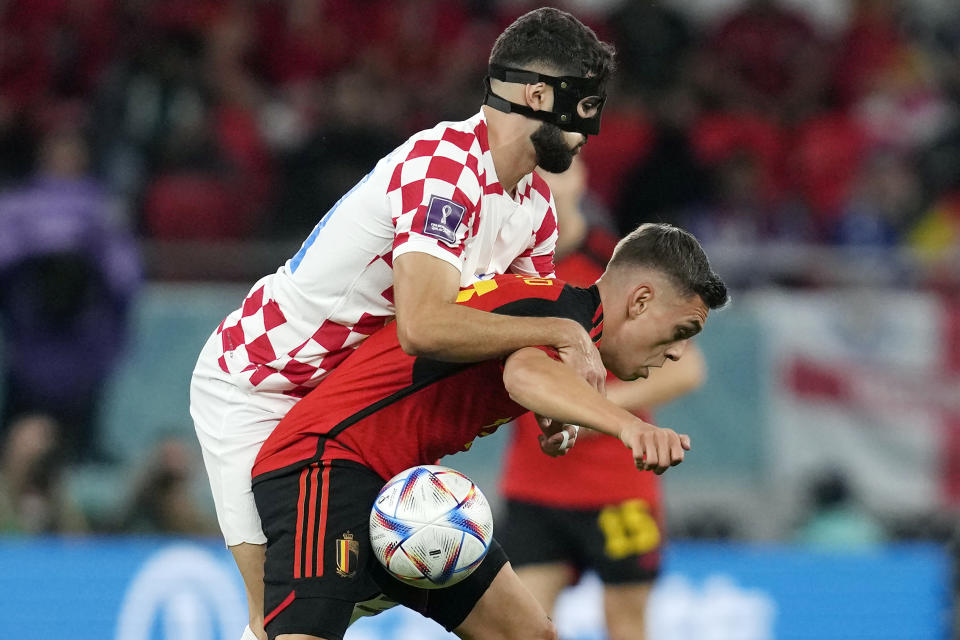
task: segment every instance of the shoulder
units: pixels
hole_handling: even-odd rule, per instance
[[[480,124],[475,117],[464,121],[454,122],[442,122],[411,137],[398,159],[398,164],[407,165],[404,170],[416,167],[428,178],[440,178],[455,182],[465,174],[478,178],[481,170],[481,158],[484,152],[484,142],[479,134]]]

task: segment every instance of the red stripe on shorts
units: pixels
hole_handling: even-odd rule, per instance
[[[313,559],[315,538],[315,509],[317,494],[317,469],[315,464],[308,467],[310,492],[310,497],[308,510],[306,536],[307,543],[304,564],[306,572],[306,577],[312,577],[314,573]]]
[[[281,612],[293,602],[295,598],[295,590],[292,590],[288,596],[272,611],[264,617],[264,627],[268,624]]]
[[[301,473],[300,478],[300,487],[297,505],[297,515],[294,556],[294,565],[293,578],[302,578],[302,559],[301,555],[302,541],[302,534],[304,522],[304,516],[303,505],[306,489],[306,478],[309,468],[305,468]]]
[[[320,502],[319,528],[318,535],[319,540],[317,545],[316,576],[319,577],[323,576],[324,566],[323,562],[324,556],[324,539],[326,526],[328,498],[330,490],[329,480],[330,468],[329,463],[325,463],[323,470],[322,483],[323,489]]]

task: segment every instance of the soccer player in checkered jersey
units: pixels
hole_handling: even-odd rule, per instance
[[[191,409],[210,482],[221,530],[244,578],[251,618],[243,640],[265,637],[262,627],[264,537],[251,490],[250,471],[260,446],[284,414],[371,334],[395,317],[402,346],[410,354],[466,363],[502,356],[529,345],[548,345],[596,388],[603,388],[604,370],[595,346],[582,326],[568,319],[509,318],[454,304],[459,288],[499,273],[552,276],[556,223],[549,189],[533,168],[562,173],[589,136],[598,133],[607,79],[613,67],[613,49],[570,14],[545,7],[522,15],[497,38],[491,53],[484,103],[479,113],[462,122],[445,122],[416,134],[384,158],[323,217],[295,255],[274,273],[257,282],[240,306],[218,326],[201,352],[191,383]]]

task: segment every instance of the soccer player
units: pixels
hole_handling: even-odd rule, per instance
[[[368,532],[369,509],[385,481],[402,470],[469,448],[473,440],[530,410],[561,423],[577,424],[617,438],[630,450],[618,452],[638,467],[660,473],[683,460],[689,438],[649,424],[609,401],[547,347],[523,347],[506,356],[477,363],[450,363],[403,353],[397,325],[391,324],[369,338],[314,391],[292,408],[265,442],[253,468],[253,489],[267,538],[265,573],[265,627],[271,640],[341,640],[356,604],[383,594],[432,618],[464,639],[556,639],[556,632],[541,606],[517,578],[496,540],[475,572],[457,585],[437,590],[422,590],[399,583],[389,577],[371,554]],[[492,312],[507,319],[567,317],[589,330],[605,366],[620,379],[646,378],[651,369],[680,358],[689,340],[702,329],[709,311],[726,303],[726,289],[693,236],[670,225],[644,225],[621,241],[601,279],[585,290],[548,278],[508,275],[480,281],[458,293],[457,302],[467,308]],[[544,452],[556,455],[568,439],[570,431],[558,431],[543,439]],[[347,539],[354,548],[349,566],[338,560],[337,543]]]
[[[464,122],[445,122],[413,136],[382,160],[322,218],[293,258],[254,285],[243,303],[218,326],[201,352],[191,383],[191,408],[213,494],[219,525],[245,581],[251,620],[243,639],[264,638],[262,628],[263,535],[250,486],[250,470],[258,450],[282,416],[369,336],[395,317],[401,347],[407,352],[453,362],[469,362],[503,356],[527,345],[549,345],[597,387],[603,387],[604,369],[585,329],[566,317],[549,320],[511,319],[453,303],[459,289],[483,277],[506,272],[534,276],[552,276],[556,227],[550,190],[533,169],[537,165],[554,172],[565,170],[588,136],[598,132],[607,79],[613,65],[613,49],[570,14],[546,7],[521,16],[497,38],[490,55],[487,91],[481,111]]]
[[[521,581],[548,613],[553,611],[559,594],[586,570],[594,570],[604,585],[604,610],[609,640],[643,640],[646,604],[652,584],[660,570],[660,551],[664,541],[660,480],[655,474],[636,473],[631,462],[618,455],[619,444],[611,438],[598,437],[591,430],[581,433],[576,447],[557,461],[544,457],[536,441],[542,430],[533,413],[516,419],[505,455],[501,481],[501,494],[508,500],[498,536]],[[576,159],[567,173],[544,175],[555,198],[559,232],[556,272],[566,283],[585,287],[600,277],[618,240],[600,226],[590,226],[580,209],[585,183],[584,165]],[[706,374],[704,358],[694,343],[689,344],[681,361],[667,363],[647,379],[625,382],[608,377],[606,398],[649,422],[651,410],[701,386]]]
[[[608,640],[641,640],[645,637],[645,613],[650,590],[660,570],[661,550],[665,541],[660,480],[655,474],[637,473],[629,461],[617,456],[618,443],[589,431],[581,431],[574,448],[557,460],[545,459],[535,441],[542,430],[532,413],[516,419],[505,456],[500,491],[507,501],[499,537],[520,579],[547,612],[553,612],[561,591],[578,581],[584,571],[594,570],[603,584],[604,614]],[[706,373],[702,353],[691,342],[680,361],[666,363],[662,369],[651,372],[650,379],[630,382],[607,380],[607,398],[645,421],[651,421],[651,410],[699,387]]]

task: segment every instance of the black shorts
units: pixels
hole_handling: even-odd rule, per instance
[[[461,624],[506,562],[506,557],[496,540],[492,541],[484,561],[468,578],[448,588],[424,590],[403,583],[388,574],[374,556],[369,545],[368,522],[371,506],[385,481],[368,468],[348,460],[313,464],[290,474],[255,480],[253,491],[267,541],[265,568],[265,626],[270,639],[282,634],[307,634],[334,640],[341,640],[349,623],[355,603],[383,594],[452,630]]]
[[[561,563],[572,566],[579,573],[594,570],[604,584],[646,583],[654,580],[659,575],[662,537],[659,513],[651,513],[644,500],[632,500],[598,509],[564,509],[508,500],[499,536],[513,566],[517,568],[527,565]]]

